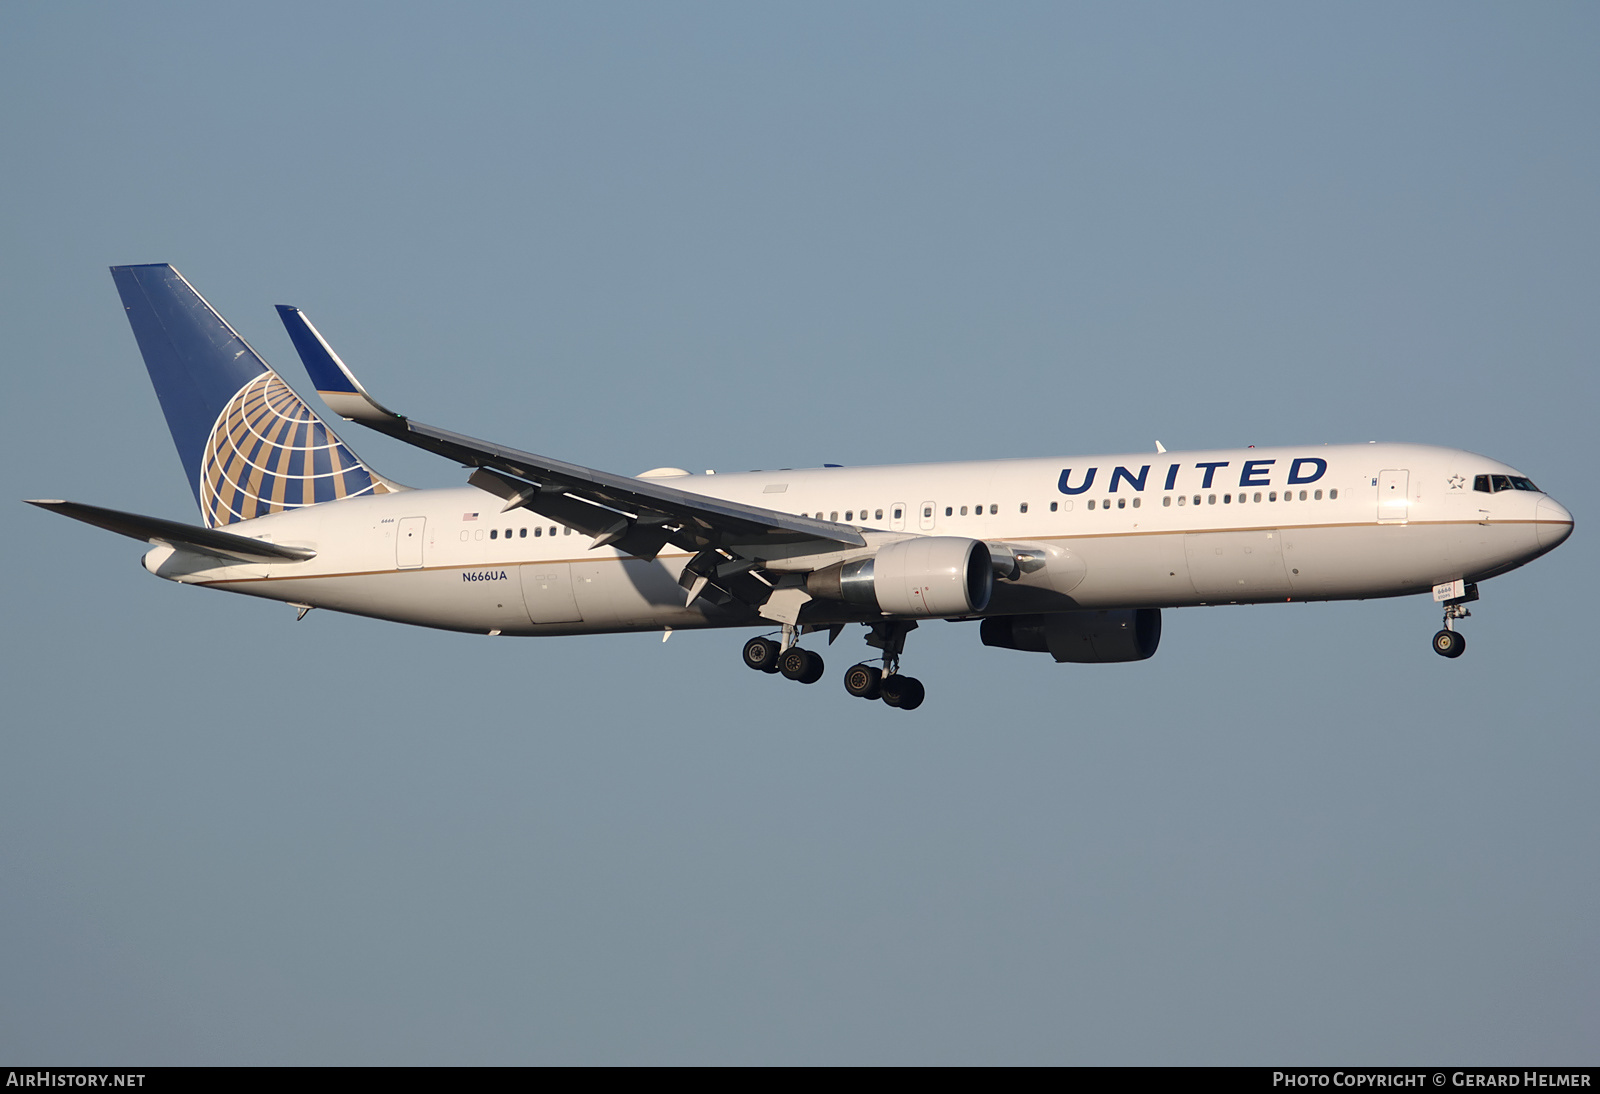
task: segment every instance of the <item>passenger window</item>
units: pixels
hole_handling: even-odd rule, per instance
[[[876,509],[874,519],[880,521],[883,517],[883,509]],[[900,515],[899,511],[897,509],[894,516],[898,519]]]
[[[953,511],[952,507],[945,507],[945,515],[948,517],[953,515]]]
[[[489,532],[489,538],[492,540],[496,539],[498,535],[498,529],[491,529]]]
[[[1024,514],[1028,512],[1028,503],[1023,501],[1020,505],[1020,512]]]
[[[1301,490],[1299,493],[1299,500],[1307,500],[1307,491]]]
[[[1207,496],[1208,500],[1207,504],[1216,504],[1217,497],[1214,493]],[[1196,500],[1198,504],[1198,495]]]
[[[528,532],[527,527],[525,526],[519,529],[519,538],[527,538]]]
[[[468,541],[469,537],[469,530],[463,529],[460,534],[460,539],[464,542]]]
[[[1119,498],[1116,506],[1120,509],[1126,508],[1127,503],[1125,498]]]
[[[960,515],[964,516],[968,515],[968,507],[963,505],[960,509]]]
[[[1055,513],[1058,509],[1058,502],[1052,501],[1050,505],[1050,511]]]
[[[998,509],[997,503],[991,503],[989,507],[989,511],[990,515],[997,515]]]
[[[1187,496],[1178,496],[1178,506],[1184,506],[1187,501]]]
[[[1141,505],[1141,498],[1136,496],[1133,500],[1133,507],[1138,509]]]
[[[476,541],[482,541],[484,537],[484,529],[480,528],[475,531],[474,537]]]
[[[845,521],[849,522],[853,520],[853,511],[848,509],[845,513]]]
[[[1253,496],[1252,501],[1258,503],[1262,501],[1262,496],[1260,492],[1255,492]]]
[[[568,535],[572,535],[572,527],[564,527],[563,534]],[[554,535],[556,531],[556,528],[552,526],[551,530],[551,534]]]
[[[1336,488],[1329,490],[1329,500],[1335,500],[1338,496],[1338,492]]]
[[[1323,495],[1323,491],[1319,489],[1314,492],[1314,500],[1322,500]]]
[[[1171,496],[1164,496],[1163,501],[1163,507],[1170,507],[1172,502]]]
[[[1088,501],[1088,509],[1094,510],[1096,506],[1096,501],[1092,499]]]
[[[838,522],[839,515],[838,511],[830,511],[829,521]]]
[[[534,528],[534,535],[537,537],[542,536],[543,531],[542,526]]]
[[[1223,494],[1223,503],[1227,504],[1231,503],[1231,494]]]
[[[1276,502],[1278,498],[1276,490],[1271,492],[1269,492],[1268,499],[1271,502]]]

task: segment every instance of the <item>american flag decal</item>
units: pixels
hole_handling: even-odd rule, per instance
[[[468,513],[464,513],[462,519],[464,521],[476,521],[478,517],[478,512],[470,512]]]

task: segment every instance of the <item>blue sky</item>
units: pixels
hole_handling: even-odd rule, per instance
[[[1591,4],[1535,5],[276,5],[9,5],[0,16],[1,326],[7,332],[5,726],[0,742],[0,1058],[33,1062],[248,1063],[1591,1063],[1600,1015],[1598,744],[1582,574],[1592,571],[1594,363],[1600,343],[1600,16]],[[16,503],[59,496],[189,521],[196,512],[105,267],[172,261],[293,384],[304,383],[271,305],[300,305],[382,400],[440,425],[614,471],[852,464],[1375,439],[1459,445],[1512,463],[1575,511],[1578,533],[1548,559],[1484,585],[1459,662],[1428,651],[1438,614],[1429,600],[1169,611],[1160,654],[1138,665],[1073,666],[982,646],[960,625],[923,626],[907,653],[930,698],[911,716],[846,698],[834,677],[862,647],[847,634],[812,689],[747,672],[737,632],[503,641],[427,632],[171,586],[141,572],[138,546]],[[459,484],[461,469],[348,426],[344,437],[383,472],[414,485]]]

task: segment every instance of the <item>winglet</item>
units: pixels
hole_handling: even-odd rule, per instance
[[[404,417],[391,411],[371,397],[300,309],[285,305],[277,305],[277,311],[317,391],[329,408],[344,418],[370,424],[402,421]]]

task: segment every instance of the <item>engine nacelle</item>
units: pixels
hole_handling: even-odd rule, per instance
[[[953,537],[921,537],[894,542],[879,549],[874,557],[831,566],[807,575],[806,588],[812,596],[845,601],[891,614],[921,617],[946,617],[967,615],[987,607],[993,587],[994,577],[990,548],[982,541]]]
[[[981,640],[985,645],[1034,652],[1049,652],[1057,662],[1106,663],[1135,661],[1150,658],[1157,650],[1161,633],[1161,614],[1159,609],[1079,611],[1038,615],[992,617],[984,619],[981,626]]]

